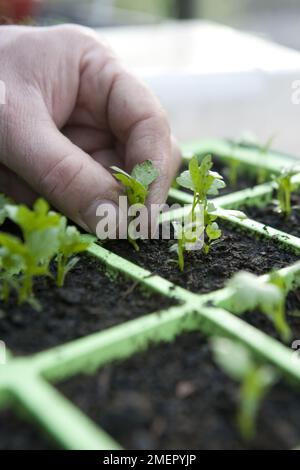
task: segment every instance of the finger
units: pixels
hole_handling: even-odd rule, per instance
[[[105,131],[97,128],[86,126],[66,126],[62,129],[62,133],[73,143],[80,148],[85,152],[91,154],[99,149],[111,148],[114,143],[112,135],[106,129]]]
[[[100,150],[93,153],[92,154],[92,158],[99,163],[105,168],[109,170],[111,172],[110,166],[116,166],[120,168],[122,168],[124,165],[123,159],[119,156],[118,155],[115,149],[103,149],[105,150]]]
[[[125,160],[128,171],[132,170],[133,166],[148,159],[152,161],[159,173],[157,180],[152,184],[148,204],[159,204],[165,201],[169,187],[177,167],[177,163],[173,160],[171,135],[166,115],[154,95],[142,84],[134,77],[125,72],[118,75],[114,81],[111,89],[108,107],[109,122],[115,134],[125,145]]]
[[[100,56],[101,48],[94,47],[93,54],[88,55],[88,63],[82,76],[79,95],[86,104],[89,110],[89,114],[101,129],[108,127],[116,138],[125,147],[125,169],[130,172],[135,165],[148,159],[152,161],[158,170],[160,175],[157,181],[151,188],[151,196],[154,202],[164,202],[171,179],[170,165],[174,165],[172,158],[172,148],[169,125],[164,111],[156,98],[150,90],[135,77],[126,71],[114,57],[107,53],[100,66],[98,57]],[[74,114],[72,123],[80,122],[80,118]]]
[[[13,147],[14,158],[7,161],[7,165],[18,174],[22,174],[23,178],[40,194],[44,196],[51,204],[87,230],[95,232],[97,221],[96,210],[100,204],[109,202],[112,210],[116,211],[120,189],[119,185],[107,170],[90,156],[68,140],[54,125],[43,124],[43,119],[39,119],[40,124],[33,129],[29,128],[23,130],[21,135],[16,135]],[[17,133],[21,132],[18,125]]]

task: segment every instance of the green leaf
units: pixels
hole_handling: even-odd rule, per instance
[[[207,191],[207,194],[212,195],[217,195],[219,194],[219,190],[227,186],[223,180],[218,178],[222,178],[217,172],[218,177],[213,176],[212,173],[214,172],[209,172],[209,175],[214,178],[210,186]]]
[[[135,165],[133,169],[131,174],[132,178],[136,180],[140,183],[146,188],[148,188],[151,183],[157,178],[159,174],[158,171],[150,160],[147,160],[143,162],[143,163]]]
[[[49,263],[49,261],[54,255],[57,251],[59,247],[58,233],[59,229],[58,227],[32,231],[27,236],[26,244],[33,257],[34,257],[37,263],[43,262],[44,263]]]
[[[12,235],[0,232],[0,268],[9,276],[19,274],[25,265],[25,259],[28,255],[28,251],[20,239]]]
[[[207,235],[210,241],[213,240],[219,239],[221,237],[222,233],[217,223],[215,222],[211,223],[213,224],[207,225],[206,230]]]
[[[46,201],[39,199],[34,204],[33,210],[30,210],[27,206],[23,205],[7,205],[6,208],[8,216],[12,221],[19,225],[23,233],[24,238],[26,239],[28,235],[36,230],[42,230],[47,229],[51,227],[58,227],[60,219],[60,215],[53,212],[49,212],[49,207]]]
[[[231,305],[230,310],[236,313],[241,313],[253,310],[257,307],[261,308],[265,312],[274,310],[284,299],[284,293],[275,285],[261,281],[261,279],[253,274],[245,271],[241,271],[233,276],[227,283],[227,287],[232,288],[234,291],[231,298]],[[250,291],[251,295],[248,295]]]
[[[235,380],[242,381],[254,366],[251,355],[247,349],[242,345],[227,338],[220,337],[216,337],[211,340],[211,344],[214,356],[214,360],[223,371]]]
[[[177,184],[182,187],[188,189],[194,190],[194,184],[191,177],[190,173],[187,169],[186,171],[183,171],[176,179]]]
[[[116,167],[110,167],[118,173],[113,173],[116,179],[117,179],[122,183],[126,190],[126,192],[130,205],[137,204],[144,204],[148,195],[148,190],[146,186],[145,186],[139,181],[135,179],[124,171]]]
[[[189,170],[182,172],[176,180],[177,183],[182,187],[193,190],[199,197],[200,201],[202,201],[206,198],[207,194],[213,195],[217,195],[219,190],[220,189],[226,186],[221,175],[219,173],[211,171],[212,164],[211,155],[206,155],[202,160],[199,166],[198,161],[196,155],[191,159],[189,163]]]
[[[58,243],[58,252],[62,254],[63,256],[68,258],[74,254],[79,253],[86,250],[90,246],[92,242],[97,238],[91,235],[81,234],[78,229],[74,226],[67,226],[67,222],[65,217],[62,218],[59,231],[57,239]]]
[[[274,368],[267,366],[257,366],[247,373],[240,390],[240,400],[238,416],[238,423],[242,436],[246,440],[250,440],[255,436],[256,421],[262,402],[270,388],[278,380],[278,375]]]
[[[189,172],[193,186],[192,187],[196,192],[200,192],[197,190],[200,188],[201,182],[201,174],[199,169],[197,156],[195,156],[190,160],[189,165]]]

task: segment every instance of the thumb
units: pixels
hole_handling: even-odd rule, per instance
[[[53,206],[87,230],[95,232],[97,223],[96,210],[100,204],[105,204],[117,213],[118,198],[120,191],[119,185],[107,170],[86,153],[75,145],[58,130],[54,124],[48,122],[40,124],[36,129],[21,130],[22,135],[17,131],[18,136],[14,136],[13,151],[8,153],[9,157],[4,163],[12,170],[20,176],[37,192],[46,198]]]

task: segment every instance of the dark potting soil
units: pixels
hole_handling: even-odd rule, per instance
[[[185,254],[185,265],[183,273],[179,270],[175,253],[170,253],[169,248],[173,242],[168,240],[147,240],[139,242],[140,252],[135,251],[126,240],[112,241],[106,244],[107,248],[156,274],[161,276],[178,285],[194,292],[206,293],[223,287],[225,282],[235,273],[241,270],[247,270],[258,275],[266,273],[273,269],[278,269],[294,262],[299,258],[294,254],[284,250],[272,240],[264,239],[259,239],[246,233],[222,226],[222,237],[218,244],[212,246],[210,252],[206,255],[201,251],[190,251]]]
[[[277,212],[277,207],[275,203],[269,203],[267,206],[263,207],[246,206],[241,209],[251,218],[256,220],[264,224],[300,238],[300,195],[292,195],[292,205],[294,207],[290,216],[286,218],[284,215]]]
[[[125,448],[138,449],[288,449],[300,443],[300,395],[283,384],[276,385],[267,397],[259,414],[257,426],[258,432],[253,442],[247,445],[241,438],[235,423],[238,393],[238,386],[230,379],[214,364],[207,340],[198,332],[183,334],[172,343],[165,343],[153,346],[147,351],[134,356],[122,363],[113,364],[105,367],[94,376],[78,375],[59,385],[59,389],[94,421],[103,428]]]
[[[168,307],[175,303],[171,300],[154,293],[144,292],[132,281],[119,277],[114,280],[108,277],[100,263],[91,257],[84,255],[72,271],[68,274],[63,288],[58,288],[50,278],[41,278],[36,280],[34,289],[36,297],[41,302],[42,311],[35,311],[29,304],[17,305],[16,299],[12,298],[8,304],[0,303],[0,337],[15,354],[31,354],[92,333],[155,311]]]
[[[289,326],[291,330],[292,336],[290,340],[290,344],[294,340],[300,339],[300,289],[298,288],[288,294],[286,301],[286,319]],[[264,314],[259,311],[252,312],[248,312],[242,315],[241,318],[265,333],[281,341],[282,340],[280,336],[276,330],[272,321]]]
[[[0,411],[0,450],[50,450],[54,449],[54,443],[46,438],[40,430],[30,423],[24,420],[9,410]]]

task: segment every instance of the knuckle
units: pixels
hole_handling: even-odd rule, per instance
[[[167,114],[165,110],[160,105],[157,110],[154,112],[153,117],[153,121],[159,133],[164,135],[168,138],[172,137],[171,136],[171,131]]]
[[[69,38],[74,45],[74,41],[84,44],[85,48],[94,47],[99,47],[100,45],[109,52],[110,48],[106,40],[100,37],[100,36],[97,32],[90,28],[82,25],[70,24],[65,24],[58,27],[65,38]]]
[[[77,188],[76,180],[84,168],[82,162],[75,163],[73,155],[66,155],[51,166],[39,179],[38,185],[40,192],[44,194],[48,198],[53,201],[61,201],[63,196],[68,192],[76,194]],[[72,159],[72,163],[70,165],[70,159]]]

